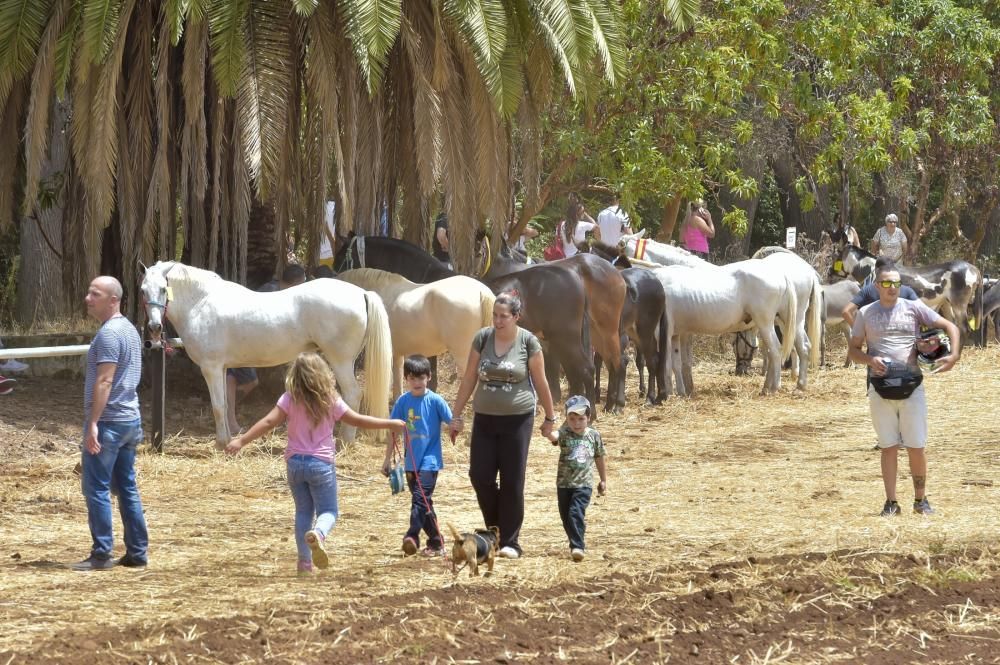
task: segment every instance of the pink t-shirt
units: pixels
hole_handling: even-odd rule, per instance
[[[313,456],[332,463],[334,459],[333,426],[347,411],[348,405],[339,397],[333,402],[328,419],[321,422],[318,426],[314,426],[306,409],[293,401],[290,393],[284,392],[277,402],[277,406],[287,415],[287,428],[288,442],[284,455],[285,459],[297,454]]]

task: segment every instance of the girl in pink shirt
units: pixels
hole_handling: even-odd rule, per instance
[[[704,206],[703,202],[699,200],[689,205],[689,209],[681,228],[681,240],[684,246],[688,251],[698,255],[707,260],[709,253],[708,238],[714,238],[715,231],[710,212]]]
[[[299,354],[286,376],[286,389],[273,409],[241,436],[235,438],[226,446],[226,452],[233,456],[245,445],[287,422],[288,443],[284,455],[286,461],[288,481],[295,504],[295,535],[298,552],[298,573],[311,574],[314,565],[322,570],[328,567],[329,559],[325,549],[325,540],[339,515],[334,457],[333,427],[337,421],[365,429],[389,429],[399,434],[405,432],[405,421],[375,418],[353,412],[334,390],[334,378],[328,365],[317,353]]]

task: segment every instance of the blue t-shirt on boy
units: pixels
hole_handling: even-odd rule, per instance
[[[412,454],[409,449],[404,451],[405,462],[404,467],[406,471],[439,471],[444,467],[443,462],[441,440],[441,423],[451,423],[452,413],[446,401],[438,394],[428,389],[423,396],[415,396],[408,392],[400,396],[395,403],[390,418],[406,420]],[[418,468],[413,468],[415,460]]]

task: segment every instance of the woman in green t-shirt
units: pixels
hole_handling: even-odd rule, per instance
[[[502,292],[496,299],[493,312],[493,326],[479,331],[475,336],[454,406],[451,430],[454,435],[463,429],[462,412],[474,392],[469,475],[487,528],[495,525],[500,531],[500,557],[517,558],[523,553],[518,538],[524,515],[524,486],[528,451],[536,408],[536,392],[546,414],[540,433],[547,437],[552,430],[555,420],[552,399],[545,376],[543,353],[538,339],[529,331],[518,326],[522,304],[518,296]]]

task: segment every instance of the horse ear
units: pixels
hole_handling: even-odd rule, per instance
[[[645,228],[641,228],[641,229],[632,235],[633,238],[638,239],[642,238],[645,236],[646,230]]]
[[[140,267],[143,274],[148,270],[147,266],[140,260],[139,259],[138,263]]]

